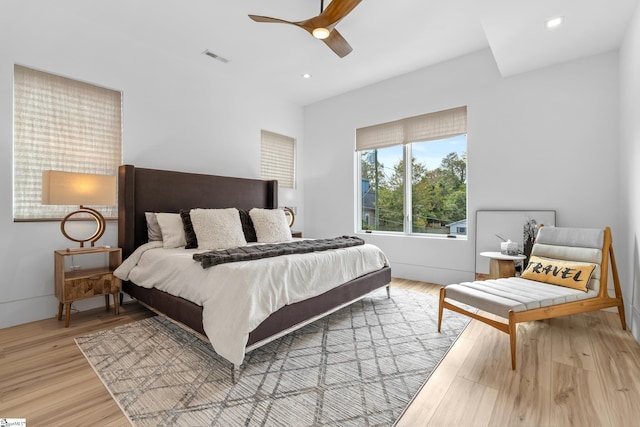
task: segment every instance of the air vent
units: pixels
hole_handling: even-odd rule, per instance
[[[203,51],[205,52],[201,52],[204,54],[220,61],[224,63],[228,63],[229,61],[229,60],[215,53],[208,50]]]

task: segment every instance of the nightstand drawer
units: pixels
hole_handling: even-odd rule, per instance
[[[114,277],[112,273],[93,274],[92,276],[65,280],[63,301],[81,299],[98,295],[111,294],[120,292],[120,280]]]

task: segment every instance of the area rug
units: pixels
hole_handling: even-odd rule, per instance
[[[382,289],[352,305],[247,354],[241,369],[238,384],[231,381],[230,364],[215,353],[210,344],[161,317],[153,317],[76,339],[77,344],[124,413],[134,426],[388,426],[394,423],[467,325],[469,318],[450,311],[444,316],[441,334],[437,332],[437,298],[431,295],[400,289],[392,289],[390,299]]]

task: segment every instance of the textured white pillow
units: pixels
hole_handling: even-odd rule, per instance
[[[249,213],[255,228],[258,243],[270,243],[290,241],[293,240],[286,216],[283,210],[279,209],[266,209],[252,208]]]
[[[247,245],[242,227],[239,212],[236,208],[228,208],[226,209],[191,209],[190,215],[194,231],[196,235],[198,243],[198,248],[214,250],[217,249],[227,249]]]
[[[152,212],[145,212],[145,216],[146,220],[148,235],[148,242],[157,241],[163,241],[162,233],[161,229],[156,217],[156,213]]]
[[[174,248],[184,246],[186,245],[186,241],[183,223],[179,213],[156,213],[156,218],[161,229],[163,245],[164,248]]]

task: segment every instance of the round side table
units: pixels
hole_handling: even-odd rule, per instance
[[[481,252],[479,255],[490,258],[490,265],[489,278],[493,279],[511,277],[515,277],[515,260],[523,260],[527,257],[523,255],[507,255],[500,252]]]

